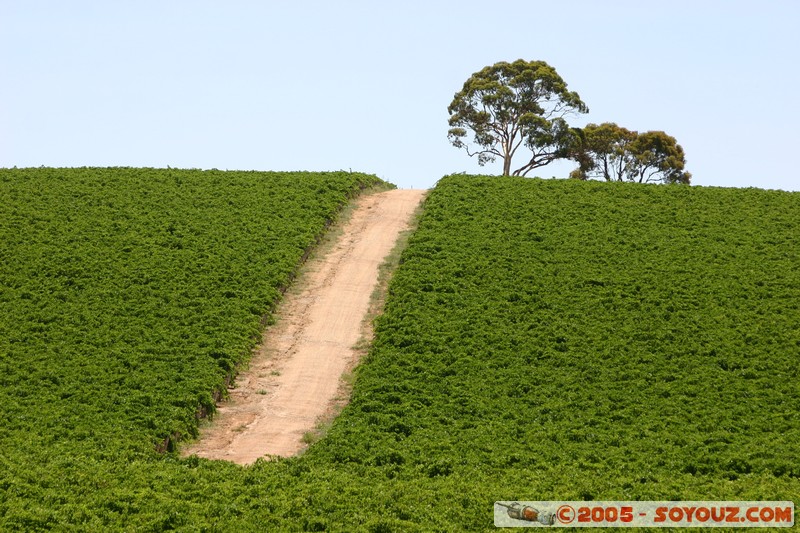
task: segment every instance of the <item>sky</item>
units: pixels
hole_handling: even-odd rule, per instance
[[[606,0],[524,1],[340,1],[70,0],[0,0],[0,167],[140,166],[243,170],[350,170],[372,173],[403,188],[430,188],[444,175],[457,172],[499,174],[500,163],[483,166],[447,141],[447,107],[470,74],[499,61],[540,60],[548,62],[591,109],[570,122],[575,126],[611,121],[632,130],[664,130],[683,145],[693,185],[800,190],[800,171],[791,164],[800,149],[800,105],[793,100],[800,86],[800,1],[674,0],[667,2]],[[566,177],[575,165],[564,161],[531,172],[540,177]]]

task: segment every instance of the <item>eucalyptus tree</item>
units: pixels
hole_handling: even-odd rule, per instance
[[[662,131],[650,131],[641,133],[621,127],[614,123],[590,124],[583,128],[573,144],[570,156],[580,167],[571,173],[571,178],[584,179],[599,179],[607,181],[630,181],[644,183],[690,183],[691,174],[685,170],[685,156],[683,148],[677,143],[676,139]]]
[[[525,176],[530,170],[546,165],[557,159],[568,157],[576,140],[576,130],[570,127],[566,120],[568,116],[589,111],[576,92],[569,91],[566,83],[550,65],[543,61],[527,61],[520,59],[512,63],[500,62],[486,67],[470,76],[448,107],[450,129],[447,137],[455,147],[465,149],[469,156],[477,156],[480,166],[493,161],[498,157],[503,160],[503,176],[512,175],[512,160],[523,146],[531,151],[523,164],[513,171],[513,175]]]

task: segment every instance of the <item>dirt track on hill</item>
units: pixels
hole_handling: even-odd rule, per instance
[[[360,197],[352,214],[330,251],[310,260],[297,282],[300,291],[288,291],[276,312],[277,323],[266,330],[261,347],[253,355],[248,369],[237,377],[236,387],[230,391],[230,399],[219,406],[213,422],[201,430],[200,439],[185,448],[181,454],[248,464],[265,455],[288,456],[297,454],[304,448],[303,438],[336,405],[342,374],[355,365],[356,351],[354,347],[362,333],[362,322],[368,310],[371,294],[377,282],[379,266],[393,247],[399,234],[408,227],[412,215],[425,194],[423,190],[393,190]]]

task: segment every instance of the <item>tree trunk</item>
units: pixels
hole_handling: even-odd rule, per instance
[[[510,154],[506,154],[504,158],[503,167],[503,176],[509,176],[510,174],[511,156]]]

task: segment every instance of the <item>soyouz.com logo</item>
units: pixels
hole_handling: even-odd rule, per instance
[[[792,527],[794,523],[794,503],[790,501],[576,501],[541,501],[531,502],[509,501],[496,501],[494,508],[494,525],[498,527],[735,527]]]

